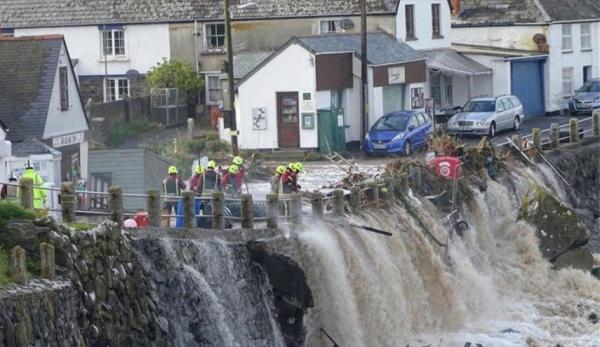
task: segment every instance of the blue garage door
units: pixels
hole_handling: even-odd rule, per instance
[[[512,94],[517,96],[521,101],[523,105],[524,111],[526,117],[532,117],[543,116],[545,112],[544,87],[544,72],[543,68],[545,59],[536,59],[538,60],[511,61],[511,86]]]

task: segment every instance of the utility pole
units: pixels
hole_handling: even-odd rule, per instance
[[[361,0],[361,117],[362,121],[361,132],[361,144],[367,133],[369,124],[368,115],[368,82],[367,59],[367,1],[365,0]]]
[[[230,119],[230,130],[232,145],[232,150],[234,155],[239,155],[238,140],[238,136],[234,103],[235,103],[234,77],[233,70],[233,50],[231,30],[230,7],[229,0],[224,0],[224,19],[226,39],[227,66],[228,84],[229,111]]]

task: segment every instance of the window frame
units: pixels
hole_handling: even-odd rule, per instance
[[[121,89],[120,82],[127,81],[127,95],[126,93],[127,98],[131,98],[131,84],[129,79],[120,77],[109,77],[105,79],[104,88],[104,101],[107,102],[119,101],[124,99],[125,94],[121,93]],[[110,85],[114,82],[114,87]],[[112,88],[114,88],[114,93],[112,92]]]
[[[328,18],[324,19],[319,19],[318,24],[318,32],[320,35],[323,34],[329,34],[344,33],[345,31],[341,26],[341,22],[342,18]],[[323,23],[328,23],[328,31],[324,32],[322,28]],[[334,30],[330,30],[332,22],[336,27]]]
[[[501,98],[500,98],[496,100],[495,111],[495,113],[499,112],[503,112],[506,111],[504,104]],[[501,108],[503,109],[499,109],[499,106],[503,107]]]
[[[221,53],[226,51],[226,30],[224,22],[210,22],[204,24],[204,52],[217,52]],[[217,37],[217,44],[220,37],[224,40],[222,45],[217,47],[213,47],[210,43],[213,37]],[[218,28],[217,30],[217,34],[211,33],[209,36],[209,28],[216,28],[220,25],[224,26],[223,27],[223,34],[218,34]],[[211,31],[214,29],[210,29]]]
[[[101,51],[102,57],[113,58],[121,58],[127,56],[126,41],[126,37],[125,28],[108,28],[104,29],[100,29]],[[117,54],[117,48],[115,34],[117,32],[121,33],[123,38],[118,41],[122,41],[122,54]],[[104,35],[109,33],[110,37],[109,42],[111,43],[109,51],[110,51],[107,55],[106,50],[105,44],[107,40]]]
[[[65,111],[69,109],[69,95],[68,72],[68,66],[60,66],[58,71],[59,75],[59,87],[60,103],[61,111]]]
[[[417,40],[415,26],[415,20],[414,22],[415,14],[415,8],[414,4],[407,4],[404,9],[405,11],[405,40],[408,41],[412,41]],[[409,13],[410,11],[410,15],[409,17]]]
[[[572,96],[573,92],[574,67],[563,67],[562,70],[562,90],[563,98],[568,98]],[[569,72],[570,74],[570,78],[566,79],[565,76],[565,72]],[[565,90],[566,84],[567,82],[569,90],[566,94]]]
[[[205,82],[206,104],[213,106],[215,105],[222,106],[224,101],[223,86],[222,79],[223,81],[223,75],[220,73],[206,73],[204,77],[205,77]],[[220,99],[218,100],[211,100],[211,91],[215,91],[219,89]],[[218,78],[218,82],[219,88],[211,88],[210,79],[212,78]]]
[[[562,24],[561,33],[561,49],[563,53],[568,53],[573,51],[572,29],[572,25],[570,24]],[[564,32],[567,27],[568,29],[568,33]],[[565,42],[568,42],[568,47],[566,47]],[[569,40],[567,41],[564,40]]]
[[[591,23],[581,23],[580,26],[580,49],[583,51],[589,51],[593,49],[592,46],[592,27]],[[587,44],[585,47],[584,44],[584,39],[587,39]],[[586,27],[587,31],[584,35],[583,28]]]
[[[416,114],[413,114],[409,119],[406,125],[406,131],[411,131],[416,129],[420,126],[419,121]],[[416,124],[414,128],[412,130],[408,128],[411,126],[411,122],[413,121],[413,119]]]
[[[443,37],[441,30],[440,4],[439,3],[435,3],[431,5],[432,29],[432,39],[442,39]],[[437,29],[436,31],[436,27],[437,25]]]

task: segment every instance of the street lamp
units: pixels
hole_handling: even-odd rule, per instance
[[[224,16],[226,40],[227,61],[226,68],[227,66],[228,84],[229,111],[230,119],[230,132],[232,144],[232,150],[235,156],[239,154],[237,122],[235,112],[235,107],[234,105],[235,101],[234,78],[233,53],[233,49],[231,35],[230,0],[224,0]],[[235,6],[239,9],[244,9],[256,7],[256,4],[252,2],[251,2]]]

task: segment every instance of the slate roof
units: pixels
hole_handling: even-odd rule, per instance
[[[596,0],[461,0],[461,9],[459,15],[451,21],[453,26],[508,25],[527,23],[541,23],[557,21],[582,20],[589,19],[600,19],[600,1]]]
[[[273,52],[271,51],[262,51],[258,52],[240,52],[235,54],[234,59],[234,79],[239,79],[245,76],[257,66],[262,62],[268,58]]]
[[[491,69],[464,55],[450,48],[442,48],[444,49],[427,50],[421,51],[428,56],[427,67],[436,69],[447,72],[468,75],[479,75],[492,74],[492,69]]]
[[[370,65],[380,65],[412,61],[425,59],[426,57],[422,52],[415,50],[405,43],[384,32],[376,32],[367,34],[367,59]],[[333,34],[329,35],[321,35],[302,37],[297,38],[297,42],[313,53],[315,54],[324,53],[347,52],[353,52],[359,56],[361,52],[361,38],[360,34]]]
[[[223,0],[1,0],[0,5],[0,27],[9,28],[69,26],[78,25],[91,25],[117,23],[121,24],[163,22],[177,22],[199,20],[214,20],[223,18]],[[360,14],[359,1],[339,0],[252,0],[257,6],[241,9],[233,6],[232,17],[236,19],[252,19],[263,18],[331,16]],[[367,0],[369,14],[392,14],[396,12],[399,0]],[[242,4],[249,0],[240,0]]]
[[[17,157],[27,157],[31,155],[47,154],[60,155],[61,152],[45,144],[36,138],[34,137],[28,137],[28,138],[16,145],[12,150],[12,154]]]
[[[44,132],[48,110],[60,52],[63,42],[62,36],[52,35],[43,37],[0,38],[0,118],[10,130],[7,135],[7,139],[14,142],[20,142],[31,136],[42,137]]]

